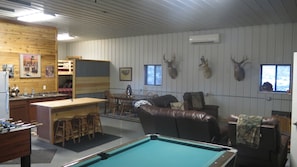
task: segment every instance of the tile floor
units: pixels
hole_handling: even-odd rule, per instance
[[[109,148],[125,143],[129,141],[140,137],[144,135],[144,133],[140,124],[135,122],[124,121],[108,118],[102,117],[101,119],[103,127],[103,131],[106,133],[112,134],[114,135],[121,136],[121,138],[97,147],[78,153],[74,152],[70,150],[64,149],[58,146],[53,145],[40,140],[36,136],[32,136],[32,149],[37,149],[52,148],[57,149],[57,151],[55,155],[50,164],[31,164],[31,167],[58,167],[62,166],[62,165],[82,157],[92,154],[96,152],[100,152]],[[20,165],[16,164],[11,165],[9,164],[1,165],[0,163],[0,167],[20,167]]]

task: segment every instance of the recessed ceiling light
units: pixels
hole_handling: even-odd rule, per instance
[[[62,34],[58,34],[57,38],[59,42],[60,41],[71,40],[77,38],[77,36],[70,36],[69,33],[60,33]]]
[[[35,13],[23,16],[18,17],[17,20],[27,22],[32,22],[45,21],[55,18],[55,15],[53,14],[49,14],[42,12],[38,12],[36,13]]]

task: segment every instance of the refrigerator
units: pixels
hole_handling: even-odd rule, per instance
[[[5,71],[0,71],[0,120],[6,120],[10,118],[9,111],[9,80],[9,76],[8,78],[9,73]]]

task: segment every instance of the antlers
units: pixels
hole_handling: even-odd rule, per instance
[[[208,65],[208,60],[203,57],[205,56],[203,56],[199,59],[201,60],[201,64],[199,64],[200,70],[204,71],[203,72],[204,77],[206,78],[210,78],[212,74],[211,70]]]
[[[247,57],[244,57],[242,61],[238,62],[236,62],[231,56],[231,61],[233,62],[234,68],[234,76],[237,81],[241,81],[243,80],[245,76],[245,72],[242,66],[248,59]]]
[[[232,62],[237,65],[241,66],[244,62],[248,60],[248,57],[244,57],[242,61],[238,62],[237,62],[231,57]]]
[[[168,72],[171,78],[174,79],[176,78],[178,74],[177,69],[175,63],[176,56],[174,55],[173,55],[171,60],[167,60],[165,57],[165,53],[163,56],[164,63],[165,62],[167,64]]]

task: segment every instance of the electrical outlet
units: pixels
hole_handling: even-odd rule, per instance
[[[46,90],[46,85],[43,85],[43,90]]]

